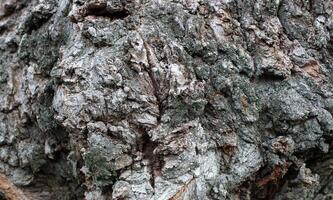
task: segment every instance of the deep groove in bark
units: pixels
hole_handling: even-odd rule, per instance
[[[111,20],[122,19],[123,19],[130,15],[129,11],[125,9],[119,10],[111,10],[107,8],[107,4],[105,3],[96,4],[94,3],[90,3],[92,4],[88,4],[86,8],[86,14],[84,15],[89,16],[89,15],[94,16],[102,16],[110,18]]]

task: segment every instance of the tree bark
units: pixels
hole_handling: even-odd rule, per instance
[[[139,200],[266,199],[312,199],[317,200],[333,198],[333,35],[333,0],[73,0],[0,0],[0,190],[2,199],[84,199],[88,200],[119,199]]]

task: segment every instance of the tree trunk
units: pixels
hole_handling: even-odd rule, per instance
[[[0,0],[0,199],[55,200],[77,199],[96,200],[150,200],[277,199],[318,199],[333,199],[333,0],[42,0]]]

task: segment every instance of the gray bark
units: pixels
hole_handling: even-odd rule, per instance
[[[333,0],[42,0],[0,0],[0,176],[1,198],[14,199],[85,199],[89,200],[118,199],[141,200],[266,199],[333,199],[333,193],[333,13]]]

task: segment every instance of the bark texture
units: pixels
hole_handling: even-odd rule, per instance
[[[58,200],[84,199],[89,200],[156,200],[273,199],[277,200],[296,199],[333,200],[333,0],[0,0],[0,179],[1,199]]]

